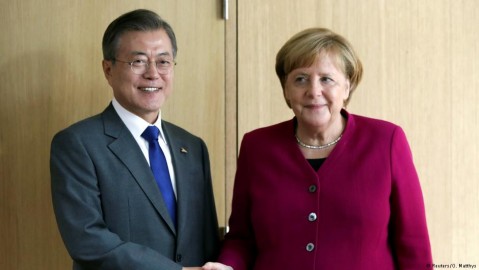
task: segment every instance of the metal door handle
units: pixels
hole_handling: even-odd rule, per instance
[[[228,11],[229,7],[229,1],[227,0],[223,0],[223,16],[224,20],[228,20],[229,15]]]

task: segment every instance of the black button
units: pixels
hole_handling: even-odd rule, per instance
[[[182,260],[182,255],[181,254],[177,254],[176,258],[176,262],[181,262]]]
[[[309,188],[309,192],[312,193],[316,192],[317,188],[317,186],[315,185],[311,185]]]

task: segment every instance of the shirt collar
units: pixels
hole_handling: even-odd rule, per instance
[[[135,138],[141,137],[141,135],[148,126],[151,124],[140,117],[134,114],[126,109],[113,97],[112,104],[114,108],[124,123]],[[166,144],[166,140],[162,129],[161,120],[161,109],[158,116],[156,122],[152,124],[159,128],[160,132],[160,137]]]

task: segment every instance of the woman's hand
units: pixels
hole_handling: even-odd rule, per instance
[[[204,270],[235,270],[231,267],[220,263],[215,262],[208,262],[201,268]]]

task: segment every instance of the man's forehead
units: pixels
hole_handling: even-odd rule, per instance
[[[159,30],[143,31],[128,31],[121,35],[118,41],[117,48],[119,51],[123,51],[128,54],[139,55],[143,54],[148,55],[152,54],[156,56],[172,55],[172,45],[171,41],[169,37],[163,29],[157,29]]]

